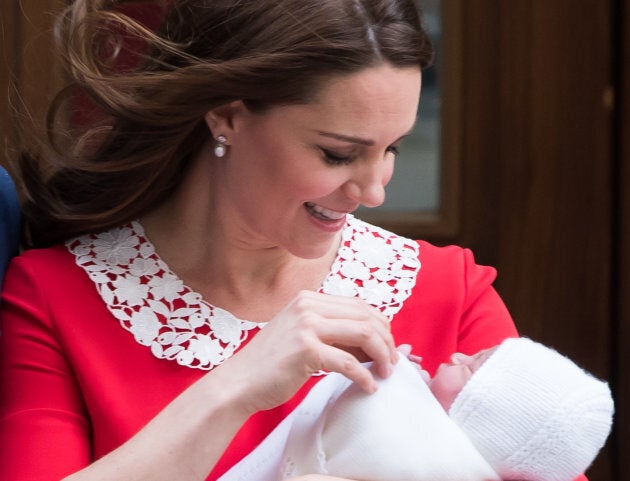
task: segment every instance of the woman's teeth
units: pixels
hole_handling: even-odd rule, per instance
[[[325,220],[339,220],[343,218],[346,214],[345,212],[341,212],[330,210],[312,203],[309,202],[305,203],[308,210],[315,216],[320,219]]]

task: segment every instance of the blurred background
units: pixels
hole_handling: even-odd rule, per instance
[[[424,22],[437,48],[435,65],[424,73],[418,128],[403,146],[386,204],[374,212],[363,212],[359,215],[406,236],[426,239],[438,245],[457,244],[473,249],[479,263],[495,266],[499,273],[496,285],[522,333],[552,346],[612,385],[617,407],[614,434],[588,474],[592,481],[630,481],[624,454],[630,453],[630,248],[630,3],[626,0],[416,0],[425,10]],[[0,164],[9,168],[13,149],[29,145],[37,125],[21,124],[18,120],[41,117],[52,94],[65,83],[52,51],[51,30],[53,17],[66,3],[62,0],[2,0],[0,15],[0,133],[3,149]],[[146,4],[136,8],[137,17],[152,25],[157,16]]]

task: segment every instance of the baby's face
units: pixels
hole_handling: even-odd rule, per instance
[[[473,355],[468,355],[460,353],[454,353],[451,357],[450,362],[441,364],[438,368],[435,375],[429,382],[429,387],[444,409],[448,412],[453,402],[458,394],[474,373],[494,351],[496,347],[480,351]]]

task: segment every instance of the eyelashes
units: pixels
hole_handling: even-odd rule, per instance
[[[399,147],[397,146],[389,146],[386,150],[386,152],[393,153],[395,157],[399,155]]]
[[[321,148],[324,158],[327,163],[331,165],[348,165],[354,160],[355,156],[353,155],[346,155],[340,154],[325,148]],[[399,152],[399,146],[390,146],[386,148],[386,153],[392,153],[394,156],[398,156]]]
[[[346,165],[352,162],[354,156],[341,155],[327,149],[321,149],[323,153],[325,161],[329,164],[334,165]]]

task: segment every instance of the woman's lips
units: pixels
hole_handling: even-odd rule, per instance
[[[305,205],[308,211],[315,217],[321,220],[326,221],[331,221],[335,222],[345,218],[348,212],[335,211],[315,204],[310,202],[306,202]]]

